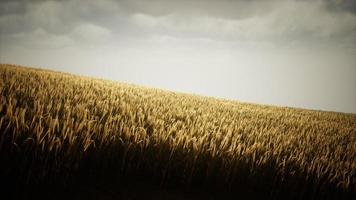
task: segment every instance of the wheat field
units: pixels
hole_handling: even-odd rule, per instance
[[[356,115],[260,105],[173,92],[110,81],[6,64],[1,64],[0,69],[0,180],[2,188],[12,192],[23,191],[30,187],[66,183],[83,176],[92,177],[93,182],[99,176],[109,175],[123,181],[135,177],[149,177],[148,180],[163,187],[170,185],[187,188],[204,188],[212,191],[228,193],[235,197],[246,191],[260,192],[267,199],[355,199],[356,185]]]

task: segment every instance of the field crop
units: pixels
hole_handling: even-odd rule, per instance
[[[186,190],[203,189],[216,192],[216,197],[221,193],[228,194],[234,199],[245,193],[268,199],[355,199],[356,185],[356,115],[350,114],[259,105],[152,89],[134,85],[12,65],[0,65],[0,176],[1,188],[12,195],[32,191],[37,191],[44,187],[49,190],[50,186],[62,188],[71,183],[77,183],[85,177],[87,182],[93,181],[106,176],[121,182],[139,177],[162,187],[182,187]]]

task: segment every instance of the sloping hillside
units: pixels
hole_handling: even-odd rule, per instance
[[[61,73],[9,65],[0,65],[0,181],[2,193],[17,198],[39,197],[54,194],[70,195],[103,199],[94,195],[104,195],[106,199],[116,199],[115,189],[122,198],[135,199],[149,198],[183,199],[213,199],[245,197],[272,199],[346,199],[355,197],[356,187],[356,115],[330,112],[325,112],[258,105],[178,93]],[[150,190],[155,191],[155,196],[151,196]]]

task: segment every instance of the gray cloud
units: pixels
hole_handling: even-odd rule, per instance
[[[112,1],[96,1],[92,0],[86,1],[84,5],[82,0],[58,0],[54,1],[48,0],[26,1],[16,1],[0,2],[0,10],[3,11],[0,17],[1,34],[10,34],[22,32],[30,32],[36,29],[40,28],[52,33],[59,34],[64,34],[73,30],[76,26],[80,26],[83,23],[98,23],[98,24],[111,18],[113,13],[117,12],[119,3]]]
[[[353,10],[355,6],[354,1],[346,0],[342,1],[330,0],[302,1],[277,1],[273,0],[269,1],[261,1],[255,0],[249,1],[241,0],[237,1],[225,0],[209,0],[205,1],[201,0],[183,0],[179,1],[169,0],[154,0],[150,1],[136,0],[107,0],[99,1],[91,0],[87,1],[75,0],[54,1],[48,0],[27,1],[16,0],[12,1],[2,1],[0,4],[1,18],[1,28],[2,32],[13,33],[32,31],[38,27],[57,34],[62,34],[69,32],[81,23],[92,23],[100,24],[109,28],[115,29],[114,25],[118,22],[122,25],[124,23],[131,23],[125,19],[140,17],[151,25],[154,20],[156,24],[160,23],[167,28],[171,26],[177,29],[197,29],[202,28],[202,32],[206,31],[206,25],[215,31],[219,28],[226,32],[226,28],[232,30],[236,29],[240,33],[246,30],[255,33],[256,29],[265,29],[270,28],[269,32],[273,31],[278,32],[282,35],[286,32],[317,32],[317,30],[323,34],[333,34],[336,32],[349,31],[355,31],[355,16],[344,12],[332,12],[325,8]],[[244,23],[250,27],[245,27]],[[201,24],[198,22],[202,20]]]
[[[37,1],[5,1],[0,3],[1,14],[0,19],[0,34],[17,34],[21,32],[32,32],[39,28],[54,34],[70,34],[75,29],[83,24],[90,24],[107,29],[121,35],[128,35],[144,33],[157,34],[168,34],[181,37],[209,37],[215,39],[260,39],[264,40],[285,41],[301,40],[309,42],[313,40],[339,40],[348,44],[356,39],[356,16],[340,9],[353,10],[354,5],[353,1],[320,0],[316,1],[247,1],[243,0],[237,1],[224,0],[220,1],[213,0],[203,1],[198,0],[192,1],[155,0],[151,1],[133,0],[110,0],[96,1],[92,0],[83,2],[79,0],[51,1],[39,0]],[[339,11],[334,12],[327,8],[332,8]]]
[[[340,39],[339,42],[346,40],[345,44],[350,44],[349,41],[356,41],[356,16],[345,12],[331,12],[327,10],[323,1],[285,1],[277,4],[274,2],[270,3],[266,6],[261,5],[256,7],[265,10],[253,16],[246,16],[243,18],[226,18],[227,14],[217,15],[205,15],[199,16],[193,15],[186,17],[180,12],[186,11],[183,9],[178,9],[174,12],[159,16],[142,13],[138,13],[131,15],[131,19],[134,24],[147,28],[153,32],[163,32],[180,36],[184,36],[211,37],[217,39],[258,40],[289,41],[300,40],[309,42],[314,39],[317,42],[334,40]],[[246,10],[257,10],[245,6],[242,10],[250,8]],[[233,13],[240,13],[238,9]],[[241,3],[244,1],[236,1]],[[258,1],[251,1],[256,3]]]
[[[5,0],[0,3],[0,15],[6,15],[17,14],[21,14],[25,12],[26,10],[25,4],[23,2],[19,1],[18,1]]]
[[[356,1],[352,0],[324,0],[326,3],[327,8],[329,8],[331,10],[342,11],[346,11],[350,12],[354,14],[356,14]]]

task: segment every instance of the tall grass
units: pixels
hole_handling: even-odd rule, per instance
[[[80,173],[97,176],[107,173],[120,177],[133,175],[146,176],[163,185],[172,183],[189,187],[202,186],[213,190],[236,191],[242,192],[250,188],[268,195],[267,198],[283,198],[287,195],[297,199],[317,199],[343,197],[354,197],[356,189],[356,115],[257,105],[151,89],[132,85],[42,70],[31,69],[10,65],[0,65],[0,179],[10,181],[19,189],[50,182],[67,182]]]

